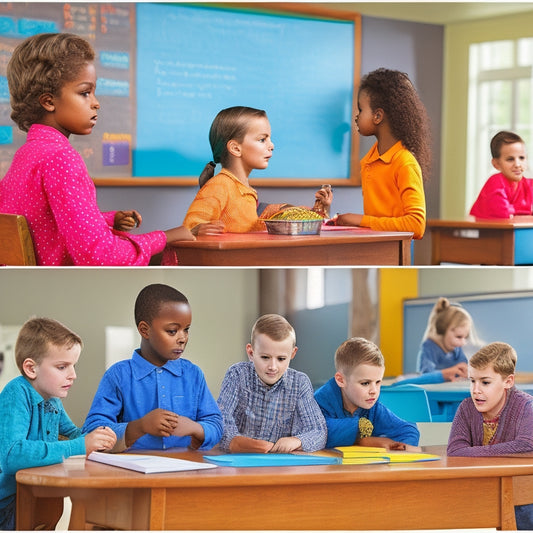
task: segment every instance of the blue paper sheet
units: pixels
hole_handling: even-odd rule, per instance
[[[243,454],[207,455],[203,457],[206,461],[211,462],[220,466],[245,467],[282,466],[319,465],[340,464],[341,458],[312,455],[298,454],[265,454],[245,453]]]

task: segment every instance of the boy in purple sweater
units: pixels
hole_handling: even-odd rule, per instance
[[[494,342],[484,347],[471,357],[468,367],[468,374],[470,381],[471,398],[465,399],[460,405],[453,421],[448,443],[447,452],[448,456],[499,456],[533,451],[533,396],[514,388],[514,376],[517,358],[515,350],[508,344],[501,342]],[[515,507],[517,530],[533,530],[533,504]]]

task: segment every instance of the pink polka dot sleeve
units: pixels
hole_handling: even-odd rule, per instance
[[[0,212],[22,214],[27,218],[34,243],[38,265],[118,266],[148,266],[151,256],[164,250],[167,238],[162,230],[138,235],[132,235],[112,229],[115,212],[101,213],[97,204],[95,186],[80,155],[60,132],[47,126],[33,125],[28,133],[27,141],[16,153],[11,166],[6,175],[0,182]]]
[[[72,149],[72,153],[58,152],[45,165],[48,170],[44,175],[43,184],[46,188],[50,209],[56,221],[59,234],[62,236],[69,254],[76,265],[147,265],[152,255],[163,250],[166,243],[166,238],[163,232],[154,232],[135,236],[111,229],[113,214],[108,213],[109,221],[98,209],[94,184],[88,175],[84,162],[76,151]]]

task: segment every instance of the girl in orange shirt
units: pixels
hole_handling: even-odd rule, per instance
[[[253,169],[266,169],[274,149],[274,145],[271,138],[271,128],[265,111],[243,106],[236,106],[220,111],[213,122],[208,135],[213,154],[213,160],[207,164],[199,178],[200,189],[188,210],[184,220],[183,225],[196,235],[219,234],[225,231],[239,233],[264,229],[264,224],[257,214],[258,198],[257,192],[249,184],[249,175]],[[321,189],[316,194],[317,201],[314,209],[326,215],[333,197],[331,190]],[[273,204],[268,206],[261,215],[262,220],[289,205],[287,204]],[[222,165],[221,171],[214,177],[214,170],[217,163]]]
[[[376,137],[376,142],[361,161],[361,172],[364,214],[347,213],[336,216],[330,223],[347,226],[363,226],[382,231],[400,231],[413,232],[414,238],[419,239],[424,235],[426,220],[426,211],[423,181],[428,178],[430,167],[430,145],[429,122],[425,108],[408,76],[402,72],[380,68],[363,77],[358,92],[358,114],[355,120],[360,135]]]

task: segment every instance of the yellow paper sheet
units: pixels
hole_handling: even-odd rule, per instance
[[[384,458],[391,463],[401,463],[437,460],[441,457],[437,455],[415,452],[389,451],[385,448],[379,447],[348,446],[344,447],[338,447],[334,449],[342,454],[342,464],[360,464],[359,459],[380,458]]]
[[[363,454],[374,453],[372,454],[378,453],[387,452],[387,449],[382,447],[376,447],[354,446],[346,446],[342,447],[338,447],[334,449],[342,453],[343,457],[354,456],[360,456]]]

